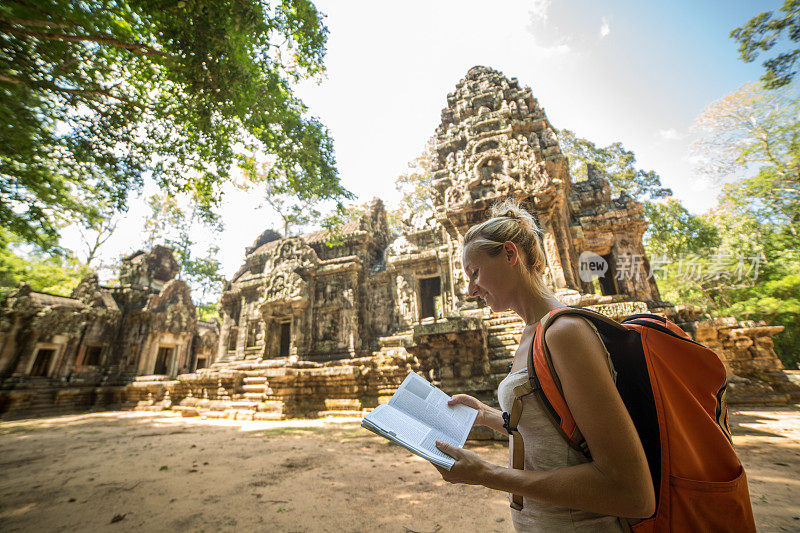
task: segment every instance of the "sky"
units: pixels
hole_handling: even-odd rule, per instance
[[[714,207],[719,187],[698,175],[690,161],[691,125],[707,106],[762,74],[760,63],[745,64],[738,58],[737,45],[728,35],[758,13],[779,9],[781,1],[731,0],[675,0],[670,2],[545,0],[495,2],[410,0],[400,3],[322,0],[315,2],[329,30],[326,59],[327,73],[320,79],[299,84],[296,91],[314,115],[330,129],[342,184],[364,203],[378,196],[391,208],[400,198],[393,181],[421,151],[438,126],[447,95],[473,65],[492,67],[530,87],[555,129],[567,128],[601,146],[619,141],[636,154],[638,168],[656,171],[681,202],[695,214]],[[211,243],[218,245],[224,275],[229,279],[243,262],[244,250],[267,227],[281,228],[277,217],[259,206],[256,195],[227,189],[220,212],[225,229],[220,236],[198,229],[199,251]],[[141,246],[145,239],[142,230],[147,212],[142,198],[157,191],[151,182],[139,197],[134,197],[119,229],[101,250],[106,263]],[[62,243],[70,249],[81,248],[76,231],[66,231]]]

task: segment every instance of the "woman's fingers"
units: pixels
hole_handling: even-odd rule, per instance
[[[441,451],[447,455],[457,460],[459,459],[460,455],[460,448],[455,447],[445,442],[441,441],[436,441],[436,447]]]
[[[477,401],[476,399],[470,396],[462,394],[458,394],[453,396],[449,401],[448,399],[448,405],[465,404],[463,405],[473,406]]]

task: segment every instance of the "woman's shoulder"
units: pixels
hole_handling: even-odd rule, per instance
[[[550,345],[554,343],[558,344],[574,342],[579,337],[585,339],[595,338],[597,334],[595,329],[590,322],[579,316],[564,315],[557,318],[548,326],[545,335],[545,341]]]

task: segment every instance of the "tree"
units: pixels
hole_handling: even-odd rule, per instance
[[[435,157],[435,138],[431,138],[426,143],[422,153],[408,164],[408,171],[398,176],[395,181],[395,189],[402,194],[397,208],[388,213],[390,227],[395,231],[400,232],[404,229],[424,226],[434,214],[433,205],[432,167]]]
[[[0,299],[21,283],[27,283],[34,290],[68,297],[72,290],[89,271],[72,253],[66,250],[61,250],[57,253],[49,253],[34,249],[29,254],[20,253],[19,248],[21,244],[19,238],[4,228],[0,228]]]
[[[694,147],[698,159],[703,161],[701,171],[725,183],[719,198],[719,205],[705,216],[705,220],[716,227],[718,235],[714,255],[731,257],[740,264],[751,263],[754,267],[745,280],[714,279],[698,284],[706,303],[712,307],[712,314],[736,316],[741,319],[762,320],[768,324],[785,325],[785,332],[775,338],[776,351],[786,366],[797,367],[800,348],[800,282],[797,277],[800,264],[800,106],[792,94],[792,85],[768,91],[758,84],[748,84],[709,106],[697,120],[698,139]],[[677,285],[686,289],[690,283],[677,281]]]
[[[674,259],[686,255],[699,255],[714,249],[718,243],[718,231],[715,226],[701,217],[696,216],[689,212],[678,200],[670,199],[660,203],[654,203],[648,202],[643,205],[645,216],[648,222],[648,227],[645,237],[645,243],[648,255],[652,257],[659,257],[663,256]]]
[[[772,171],[788,184],[800,184],[800,122],[797,118],[800,111],[800,102],[793,93],[796,88],[792,86],[772,91],[765,90],[759,83],[748,83],[709,106],[696,120],[694,128],[698,135],[692,147],[696,159],[700,161],[699,170],[706,175],[721,180],[747,173],[753,168],[772,167]]]
[[[299,231],[310,223],[320,220],[321,214],[318,207],[323,198],[315,195],[297,195],[283,174],[279,172],[272,172],[274,165],[270,163],[257,163],[253,160],[249,160],[242,168],[247,179],[239,187],[248,190],[254,190],[261,194],[264,202],[276,214],[281,218],[283,227],[283,236],[288,237]]]
[[[94,220],[89,222],[85,227],[79,229],[80,238],[84,247],[85,257],[83,263],[90,268],[97,257],[100,249],[115,232],[120,220],[118,215],[110,210],[100,211],[101,215]]]
[[[773,12],[763,12],[749,20],[746,24],[733,30],[730,35],[739,43],[740,58],[744,61],[749,63],[754,61],[762,52],[766,53],[773,49],[784,37],[788,39],[789,43],[800,43],[800,0],[786,0],[780,9],[781,15],[775,16]],[[765,73],[760,77],[766,89],[774,89],[786,86],[792,82],[797,72],[797,61],[800,56],[800,46],[779,53],[763,62]]]
[[[161,188],[174,194],[189,193],[197,201],[200,214],[208,219],[219,199],[222,185],[230,179],[232,166],[248,154],[264,152],[274,157],[274,171],[282,174],[289,188],[300,196],[312,195],[338,201],[346,194],[336,173],[332,142],[325,127],[315,118],[306,117],[306,107],[292,92],[293,83],[322,74],[327,34],[321,15],[309,0],[283,0],[271,6],[257,0],[125,0],[121,1],[11,0],[0,4],[0,164],[0,224],[25,240],[45,247],[56,243],[59,219],[97,216],[95,205],[106,204],[120,210],[125,206],[128,191],[141,186],[144,174],[150,171]]]
[[[147,238],[145,244],[148,249],[158,243],[171,248],[180,267],[178,278],[186,280],[192,290],[195,302],[200,306],[210,303],[218,299],[224,279],[220,271],[221,266],[217,256],[219,250],[218,246],[212,244],[203,252],[198,253],[193,234],[198,226],[203,226],[207,230],[218,232],[223,228],[219,223],[210,223],[202,218],[196,203],[183,199],[188,208],[180,207],[178,198],[165,194],[152,196],[147,200],[152,213],[146,223]]]
[[[564,129],[559,132],[559,143],[563,154],[569,158],[570,168],[570,173],[574,181],[584,181],[587,177],[586,163],[594,164],[601,171],[605,172],[610,184],[612,195],[616,196],[623,192],[640,201],[670,197],[673,192],[668,188],[662,187],[660,178],[656,172],[643,170],[636,167],[636,159],[634,153],[628,150],[619,142],[615,142],[605,147],[599,147],[594,142],[578,137],[574,132]]]

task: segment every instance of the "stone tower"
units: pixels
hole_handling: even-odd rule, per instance
[[[518,81],[490,68],[475,66],[456,86],[456,91],[448,95],[440,126],[436,130],[436,158],[432,171],[435,209],[438,222],[445,228],[455,251],[466,230],[487,217],[487,210],[494,202],[511,197],[521,200],[537,220],[544,233],[544,244],[547,257],[547,280],[552,288],[594,292],[593,284],[580,280],[578,259],[582,252],[592,252],[604,258],[610,265],[609,282],[601,288],[604,294],[627,294],[642,300],[656,301],[658,294],[655,283],[647,279],[647,263],[641,241],[646,226],[640,207],[626,195],[612,201],[606,180],[592,172],[588,184],[573,184],[570,178],[567,160],[559,148],[557,133],[528,87],[520,87]],[[460,253],[452,253],[451,268],[456,301],[465,299],[465,279],[460,264]],[[617,279],[615,268],[623,264],[630,267],[630,274]]]

